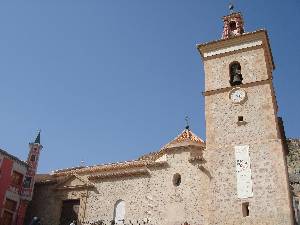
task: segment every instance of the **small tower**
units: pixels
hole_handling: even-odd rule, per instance
[[[33,192],[34,183],[34,179],[37,169],[40,152],[41,151],[43,147],[40,142],[40,139],[41,131],[39,131],[37,136],[34,142],[30,143],[29,144],[29,152],[27,160],[27,164],[29,165],[24,181],[23,190],[23,198],[27,200],[31,200],[31,199]]]
[[[244,25],[243,18],[240,12],[233,12],[233,5],[230,5],[229,8],[231,12],[229,15],[223,17],[224,26],[223,30],[222,39],[225,39],[233,37],[238,36],[244,33]]]

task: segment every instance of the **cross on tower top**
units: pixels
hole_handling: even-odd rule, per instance
[[[232,14],[234,11],[234,6],[231,2],[229,5],[230,14]]]

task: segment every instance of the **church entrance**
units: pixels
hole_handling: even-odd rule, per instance
[[[78,218],[78,214],[80,202],[79,198],[74,200],[67,200],[63,201],[60,220],[60,225],[71,225],[69,224],[73,221],[76,221],[77,223]]]

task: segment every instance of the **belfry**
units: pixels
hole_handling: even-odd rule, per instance
[[[228,15],[223,17],[224,27],[221,39],[197,46],[203,60],[205,73],[205,89],[204,93],[205,101],[206,133],[206,161],[213,178],[210,183],[211,197],[212,201],[210,207],[210,224],[293,224],[293,218],[286,162],[287,149],[285,147],[285,139],[281,120],[277,115],[278,108],[272,78],[272,73],[275,67],[268,37],[266,30],[259,30],[252,32],[245,32],[243,18],[240,12],[232,12]]]

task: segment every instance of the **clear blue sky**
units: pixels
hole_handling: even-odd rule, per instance
[[[0,100],[1,104],[0,117],[0,147],[22,159],[26,159],[28,148],[28,142],[33,141],[38,128],[42,129],[41,141],[44,146],[39,165],[39,172],[48,172],[55,169],[78,166],[82,159],[89,165],[134,159],[145,153],[157,150],[181,132],[185,125],[184,116],[190,115],[192,130],[201,137],[205,138],[204,100],[201,94],[204,87],[203,65],[196,49],[196,44],[221,38],[222,26],[221,16],[228,14],[228,1],[194,0],[185,1],[163,0],[144,1],[140,0],[105,0],[73,1],[63,0],[39,1],[0,1],[0,71],[1,77]],[[265,27],[269,33],[275,64],[274,79],[279,107],[279,113],[284,119],[287,137],[299,137],[300,111],[299,97],[300,75],[300,47],[299,43],[300,1],[296,0],[284,1],[270,1],[253,0],[249,1],[233,1],[237,10],[244,14],[246,32]]]

